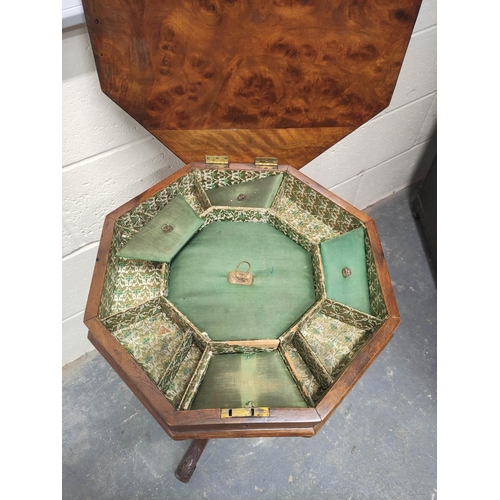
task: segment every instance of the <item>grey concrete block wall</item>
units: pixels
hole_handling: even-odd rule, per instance
[[[63,285],[63,331],[62,364],[67,364],[94,348],[86,339],[86,329],[82,321],[99,238],[105,215],[181,167],[183,162],[102,93],[100,89],[87,30],[84,25],[62,31],[62,100],[63,122],[62,155]],[[421,8],[391,104],[387,109],[305,166],[301,171],[362,210],[366,207],[422,178],[431,162],[435,148],[437,83],[436,74],[436,39],[437,29],[436,0],[423,0]]]

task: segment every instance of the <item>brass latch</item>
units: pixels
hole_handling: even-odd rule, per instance
[[[268,407],[245,407],[243,408],[221,409],[221,418],[251,417],[270,417],[270,411]]]
[[[206,155],[205,158],[205,163],[208,165],[213,165],[229,167],[229,157],[227,156],[216,156]]]
[[[247,285],[251,285],[253,282],[253,276],[250,272],[250,268],[251,266],[249,262],[245,261],[240,261],[237,266],[235,270],[231,271],[228,276],[228,280],[230,284]],[[244,263],[247,264],[248,268],[246,272],[242,271],[239,271],[239,266]]]
[[[256,157],[254,163],[256,167],[263,168],[272,168],[276,169],[278,166],[278,159],[273,157]]]

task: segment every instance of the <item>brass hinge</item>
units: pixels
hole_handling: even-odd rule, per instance
[[[278,166],[278,159],[273,157],[256,157],[254,162],[256,167],[263,168],[277,168]]]
[[[269,417],[270,411],[268,407],[245,407],[243,408],[221,409],[221,418],[249,417]]]
[[[208,165],[213,165],[229,167],[229,157],[227,156],[220,156],[206,155],[205,158],[205,163]]]

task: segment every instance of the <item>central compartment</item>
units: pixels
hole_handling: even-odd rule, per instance
[[[169,275],[168,298],[200,330],[216,341],[277,339],[316,302],[311,255],[305,249],[266,222],[227,222],[209,223],[191,239],[172,261]],[[228,274],[242,261],[249,261],[254,282],[249,287],[228,283]]]

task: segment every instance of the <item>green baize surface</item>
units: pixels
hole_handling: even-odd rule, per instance
[[[208,225],[196,234],[171,262],[168,299],[202,331],[206,332],[215,341],[265,339],[278,338],[315,303],[315,298],[311,257],[307,251],[267,223],[239,222],[216,222]],[[250,262],[253,284],[249,286],[229,284],[228,275],[242,259]],[[242,264],[239,270],[246,271],[248,265]]]
[[[207,190],[207,195],[213,205],[241,207],[252,207],[269,208],[273,201],[282,181],[282,174],[278,174],[263,178],[244,182],[228,186]],[[243,199],[238,199],[239,195],[244,195]]]
[[[169,262],[203,224],[203,220],[199,217],[181,194],[177,194],[172,200],[135,235],[131,239],[116,255],[120,257],[161,262]],[[161,228],[165,225],[169,225],[173,228],[171,232],[166,232]]]
[[[226,354],[213,356],[204,379],[192,404],[192,409],[213,408],[242,408],[248,405],[259,407],[303,407],[307,406],[278,352],[257,352],[245,354]]]
[[[369,291],[365,251],[364,229],[360,227],[335,238],[321,243],[320,248],[324,272],[327,297],[355,309],[371,314]],[[350,269],[352,274],[346,278],[341,274],[344,268]]]

